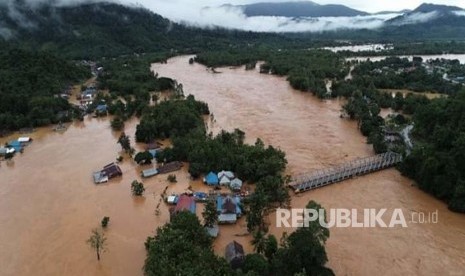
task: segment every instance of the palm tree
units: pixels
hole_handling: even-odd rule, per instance
[[[92,231],[92,235],[90,237],[87,241],[87,242],[90,246],[90,247],[96,251],[98,261],[100,261],[100,253],[104,252],[106,248],[106,238],[102,232],[97,229],[93,229]]]
[[[254,251],[259,254],[263,253],[265,249],[266,245],[266,240],[265,233],[259,230],[258,230],[253,233],[253,239],[251,242],[254,247]]]

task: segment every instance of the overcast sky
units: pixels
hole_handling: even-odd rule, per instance
[[[120,0],[118,1],[125,3],[131,2],[140,4],[161,15],[174,21],[199,27],[222,26],[220,27],[263,32],[303,32],[308,31],[313,32],[328,31],[340,29],[357,29],[366,28],[371,29],[381,27],[385,20],[398,16],[399,14],[378,15],[374,16],[342,17],[333,18],[328,17],[313,19],[303,19],[295,20],[291,18],[277,17],[246,17],[241,10],[228,8],[218,8],[222,5],[227,3],[237,5],[260,2],[287,2],[293,0],[236,0],[234,1],[222,0]],[[342,4],[357,9],[368,12],[391,11],[399,11],[405,9],[414,9],[425,1],[431,3],[453,5],[465,7],[465,0],[355,0],[317,0],[316,3],[321,4]],[[432,13],[412,16],[406,19],[411,22],[426,21],[434,18],[436,14]],[[212,7],[209,9],[202,9],[205,7]]]

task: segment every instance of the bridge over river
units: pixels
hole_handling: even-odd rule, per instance
[[[306,173],[294,176],[292,180],[288,185],[297,193],[308,191],[335,183],[357,176],[374,172],[391,167],[402,161],[402,155],[392,152],[385,152],[387,153],[379,154],[374,156],[356,159],[343,164],[328,168],[315,171],[310,173]]]

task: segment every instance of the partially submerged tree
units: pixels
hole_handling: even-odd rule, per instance
[[[108,225],[110,218],[107,216],[106,216],[102,219],[101,224],[102,228],[106,228]]]
[[[216,208],[214,201],[210,199],[206,203],[204,211],[203,210],[202,215],[204,219],[204,225],[207,227],[213,227],[213,225],[215,225],[218,219],[218,216]]]
[[[130,153],[131,149],[130,137],[123,132],[122,132],[119,138],[117,143],[119,143],[124,151],[127,153]]]
[[[131,184],[131,190],[133,195],[136,196],[142,196],[145,190],[143,183],[139,182],[136,180],[134,180]]]
[[[98,262],[100,259],[100,254],[106,250],[106,238],[102,232],[97,229],[93,229],[90,237],[87,241],[87,242],[90,246],[90,247],[96,251]]]
[[[151,164],[153,159],[153,155],[150,152],[146,151],[144,152],[140,152],[135,155],[134,160],[136,163],[141,164]]]

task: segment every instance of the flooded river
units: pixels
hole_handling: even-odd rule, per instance
[[[189,179],[185,168],[177,173],[178,184],[169,184],[163,175],[143,181],[146,187],[145,197],[135,198],[130,195],[130,183],[139,177],[140,168],[127,159],[120,163],[124,176],[102,185],[94,185],[91,176],[92,172],[115,160],[121,148],[116,142],[120,133],[110,130],[109,119],[87,118],[84,122],[74,123],[63,133],[56,133],[45,127],[31,134],[35,141],[10,163],[0,162],[0,275],[141,275],[145,254],[143,242],[148,235],[153,235],[155,229],[168,221],[168,209],[162,202],[158,216],[156,210],[163,191],[168,185],[168,193],[185,191],[190,187],[194,190],[208,190],[203,184]],[[231,130],[237,127],[247,132],[247,142],[253,142],[257,137],[286,151],[289,164],[287,173],[292,174],[321,168],[356,158],[373,154],[353,122],[340,119],[340,103],[336,101],[321,101],[310,95],[293,90],[283,78],[246,71],[242,68],[234,69],[218,69],[223,73],[213,74],[200,65],[188,65],[188,57],[178,57],[169,60],[167,64],[156,64],[151,68],[162,76],[172,77],[183,83],[185,92],[194,94],[197,98],[208,102],[216,120],[209,128],[216,133],[221,129]],[[447,271],[460,276],[465,266],[465,216],[449,212],[443,203],[412,187],[412,182],[393,169],[362,177],[293,197],[292,202],[293,207],[302,207],[312,198],[327,208],[401,208],[407,213],[414,211],[432,212],[439,210],[439,223],[426,225],[410,224],[408,228],[382,229],[333,228],[327,246],[330,267],[339,275],[370,275],[381,272],[388,275],[408,274],[435,275]],[[109,228],[104,232],[108,238],[108,249],[99,263],[86,242],[92,228],[98,227],[103,216],[110,216]],[[223,255],[225,245],[233,239],[240,241],[250,253],[250,236],[242,236],[247,231],[243,220],[234,226],[222,226],[215,247],[217,253]],[[126,133],[134,138],[136,119],[126,123]],[[275,229],[273,215],[269,218],[272,233],[280,237],[284,229]],[[19,136],[0,138],[0,144]],[[135,145],[137,149],[142,150],[142,145]],[[197,214],[202,212],[199,204]]]

